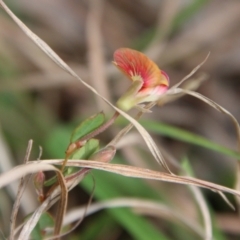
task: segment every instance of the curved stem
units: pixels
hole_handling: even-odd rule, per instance
[[[90,139],[96,136],[104,131],[113,124],[117,117],[120,115],[119,112],[116,111],[112,117],[106,122],[104,123],[98,128],[94,130],[88,134],[84,136],[75,142],[70,144],[69,145],[67,151],[66,149],[66,153],[64,161],[61,168],[62,173],[70,156],[75,150],[80,148],[85,145],[86,142]]]
[[[111,140],[107,145],[108,146],[113,145],[114,147],[118,143],[120,139],[130,131],[134,125],[131,123],[129,124],[118,133],[117,136],[113,137],[115,138]],[[150,102],[152,103],[148,103],[144,108],[144,109],[149,110],[157,104],[154,102]],[[136,116],[135,115],[134,119],[139,120],[144,113],[146,112],[142,111],[139,111],[141,112],[138,112]]]
[[[120,113],[116,111],[112,117],[106,122],[101,125],[101,126],[90,133],[84,136],[77,141],[76,142],[77,145],[77,142],[81,141],[82,142],[86,141],[96,136],[104,131],[113,124],[116,119],[120,114]]]

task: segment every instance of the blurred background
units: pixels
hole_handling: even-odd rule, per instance
[[[127,47],[139,50],[146,54],[168,73],[172,85],[178,82],[195,67],[202,62],[210,51],[210,57],[200,70],[208,75],[208,80],[202,84],[198,91],[218,103],[229,111],[240,121],[239,103],[240,99],[240,2],[235,0],[226,1],[222,0],[147,0],[130,1],[124,0],[71,0],[65,1],[9,0],[5,3],[29,28],[41,38],[88,83],[113,103],[122,95],[129,85],[129,81],[111,64],[113,53],[117,48]],[[114,111],[75,79],[67,74],[48,58],[18,27],[1,8],[0,16],[0,171],[3,172],[23,162],[28,140],[33,138],[34,144],[31,159],[37,159],[40,145],[43,149],[42,159],[62,158],[72,130],[82,120],[103,110],[108,118]],[[143,124],[155,139],[159,147],[168,153],[168,159],[173,159],[181,163],[184,159],[188,159],[196,177],[234,188],[236,176],[236,159],[219,151],[210,150],[213,142],[230,149],[236,149],[236,132],[229,118],[192,97],[184,97],[162,107],[154,107],[152,114],[145,114]],[[201,218],[194,199],[187,188],[174,184],[166,184],[158,182],[148,182],[116,176],[112,174],[94,171],[96,186],[95,201],[120,197],[136,197],[156,200],[168,205],[201,223]],[[85,219],[79,228],[72,234],[70,239],[113,239],[137,239],[133,232],[119,220],[118,210],[103,211]],[[237,214],[216,194],[209,191],[203,191],[214,218],[217,239],[239,239],[240,235],[239,220]],[[138,133],[134,129],[124,141],[114,162],[161,170],[154,160]],[[198,239],[190,230],[165,218],[141,217],[124,210],[127,217],[132,216],[146,221],[143,225],[152,224],[156,230],[165,234],[170,239]],[[0,191],[0,201],[1,229],[7,235],[8,221],[14,199],[16,195],[17,184]],[[69,209],[87,202],[92,183],[91,178],[70,193]],[[25,193],[21,208],[22,217],[37,207],[37,197],[30,187]],[[110,130],[100,136],[103,147],[125,123],[120,121]],[[194,142],[196,135],[202,136],[210,141],[205,148]],[[182,141],[188,132],[195,134],[191,140]],[[230,196],[231,203],[235,204],[234,198]],[[110,193],[104,193],[105,188],[109,189]]]

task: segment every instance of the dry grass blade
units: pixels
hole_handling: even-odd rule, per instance
[[[165,104],[176,100],[180,98],[185,95],[187,95],[183,92],[179,92],[178,89],[180,88],[170,88],[166,93],[161,96],[157,102],[159,106],[160,105],[161,106]],[[189,90],[196,90],[202,83],[203,82],[207,79],[207,75],[203,73],[201,75],[196,78],[190,79],[188,83],[181,87],[184,89]]]
[[[237,141],[238,151],[240,151],[240,129],[239,124],[237,120],[231,113],[221,106],[212,100],[206,97],[199,93],[186,89],[179,88],[175,87],[177,88],[171,88],[167,93],[166,97],[159,100],[159,103],[162,104],[163,102],[165,103],[176,99],[177,98],[187,94],[199,99],[204,102],[206,103],[218,111],[228,116],[232,121],[235,127],[237,135]],[[220,193],[219,192],[220,195],[229,206],[234,209],[233,205],[229,202],[225,196]],[[236,189],[239,189],[239,180],[237,180],[236,183]],[[237,178],[239,178],[239,170],[237,173]],[[237,200],[238,202],[240,201],[238,200]],[[239,169],[239,164],[238,167]]]
[[[61,189],[59,185],[57,185],[49,194],[41,205],[41,206],[36,209],[34,213],[28,220],[24,225],[22,232],[31,232],[36,225],[43,212],[44,212],[52,206],[58,201],[62,190]],[[85,168],[71,175],[66,178],[66,184],[69,191],[77,185],[91,169],[87,169]],[[79,174],[80,171],[83,174]],[[58,234],[56,237],[58,236],[62,236]]]
[[[28,182],[29,178],[29,176],[27,180],[25,177],[22,177],[19,184],[18,191],[15,202],[14,203],[12,210],[10,221],[10,233],[9,240],[13,240],[14,238],[14,232],[16,221],[17,216],[20,205],[21,198],[23,194],[25,187],[26,183]],[[33,142],[31,139],[28,143],[28,145],[25,156],[24,160],[24,164],[26,164],[29,160],[31,152]]]
[[[65,213],[67,201],[67,194],[68,196],[67,187],[64,178],[60,170],[50,164],[39,162],[32,164],[21,165],[14,168],[7,172],[3,173],[0,177],[0,188],[5,186],[18,179],[28,174],[31,174],[40,171],[55,171],[57,174],[61,189],[61,207],[62,207],[60,215],[56,222],[56,228],[57,230],[55,232],[59,231],[60,226],[62,223],[64,213]],[[35,226],[36,222],[30,222],[29,225],[26,224],[23,230],[20,235],[21,237],[18,239],[28,239],[34,226]]]
[[[209,209],[207,205],[206,201],[201,191],[198,187],[193,186],[189,186],[190,189],[200,210],[200,214],[202,215],[204,227],[204,239],[207,240],[211,240],[212,238],[213,233],[212,232],[212,223],[210,214]],[[193,173],[191,167],[188,166],[188,161],[184,161],[186,162],[183,164],[184,171],[186,174],[187,175],[191,176]],[[224,193],[223,196],[225,196]],[[219,193],[221,193],[220,191]]]
[[[155,143],[148,133],[143,127],[144,131],[144,132],[141,133],[141,132],[135,124],[127,118],[131,123],[121,130],[107,145],[108,146],[112,145],[115,146],[119,140],[131,130],[134,125],[139,131],[142,135],[150,150],[153,155],[157,161],[157,162],[161,164],[165,170],[166,170],[170,173],[173,174],[166,163],[164,158],[162,154],[159,150]],[[147,104],[143,109],[143,110],[138,113],[135,117],[135,119],[134,119],[139,126],[142,127],[136,120],[139,120],[141,117],[145,112],[145,110],[148,111],[157,104],[154,102]],[[146,139],[145,139],[143,134],[147,133],[145,134],[147,134]],[[145,140],[148,139],[148,141]],[[149,136],[150,138],[147,137]],[[152,152],[151,150],[152,148]]]
[[[111,145],[115,146],[123,136],[127,134],[132,128],[134,125],[131,123],[128,125],[117,134],[107,145],[107,146],[111,146]],[[146,105],[142,110],[143,111],[138,112],[136,116],[135,117],[136,120],[139,120],[141,117],[145,112],[145,111],[149,111],[150,109],[156,105],[156,103],[150,103]]]
[[[95,180],[94,183],[92,191],[88,201],[87,205],[82,208],[83,211],[81,211],[80,215],[78,215],[77,219],[73,222],[77,221],[71,228],[71,229],[66,232],[62,233],[64,234],[59,235],[59,237],[62,237],[67,235],[74,231],[81,223],[86,216],[88,215],[87,212],[88,214],[88,209],[91,208],[92,205],[91,205],[94,194],[95,188]],[[56,238],[49,237],[51,238],[44,239],[47,240],[51,240]],[[66,216],[65,215],[63,221],[65,221],[64,220]],[[64,222],[63,222],[63,226],[64,226]]]
[[[212,100],[204,96],[199,93],[192,91],[187,90],[178,88],[174,89],[176,90],[195,97],[206,103],[218,111],[225,114],[226,115],[231,119],[234,124],[235,128],[236,128],[238,143],[238,150],[240,150],[240,131],[239,124],[235,117],[228,111],[224,108]]]
[[[209,76],[207,74],[203,73],[202,72],[199,76],[193,79],[191,79],[186,83],[183,84],[181,88],[189,90],[194,91],[199,88],[202,83],[207,80]]]
[[[174,209],[160,203],[154,201],[144,200],[132,198],[119,198],[110,200],[97,203],[93,203],[87,210],[87,216],[95,213],[101,210],[110,208],[127,207],[131,207],[135,209],[137,213],[150,215],[156,217],[166,217],[173,221],[178,221],[183,223],[193,231],[203,238],[204,238],[203,229],[196,223],[179,213]],[[63,226],[66,226],[78,220],[80,215],[81,217],[86,209],[85,205],[84,207],[75,208],[68,212],[64,220]]]
[[[218,192],[218,193],[222,198],[229,206],[231,208],[234,210],[235,210],[235,207],[234,206],[227,198],[222,192]]]
[[[197,66],[186,76],[178,83],[171,87],[173,88],[171,89],[176,88],[177,88],[183,83],[196,73],[199,68],[205,63],[210,55],[210,53],[208,53],[208,54],[204,60]]]
[[[59,183],[59,187],[61,190],[57,192],[60,194],[60,201],[58,208],[57,213],[55,220],[54,235],[54,239],[61,239],[57,236],[60,236],[60,233],[62,226],[63,219],[65,214],[67,205],[68,193],[67,187],[63,176],[60,170],[57,173]],[[36,225],[43,212],[45,212],[53,202],[56,202],[59,198],[55,199],[53,199],[52,195],[48,197],[44,200],[44,201],[40,206],[28,220],[24,225],[19,237],[21,239],[29,239],[29,237],[32,231]]]
[[[59,172],[59,170],[55,167],[49,164],[42,161],[40,163],[38,159],[33,165],[32,161],[25,165],[20,165],[0,175],[0,188],[12,183],[14,181],[15,181],[28,174],[31,174],[40,171],[55,171]]]
[[[240,188],[240,164],[238,161],[238,164],[236,172],[236,177],[237,175],[235,185],[235,189],[239,190]],[[238,206],[240,206],[240,201],[237,197],[236,201],[237,199]],[[240,209],[239,211],[240,208],[238,208],[238,212],[240,213]]]
[[[103,0],[96,1],[90,0],[88,2],[89,7],[89,11],[86,22],[86,33],[88,49],[89,71],[91,82],[95,89],[102,93],[107,99],[110,99],[109,89],[107,85],[107,81],[105,69],[106,63],[105,65],[103,42],[101,31],[101,23],[103,15],[104,4]],[[96,99],[96,103],[100,111],[104,109],[104,112],[109,112],[109,106],[104,103],[103,101],[99,101],[99,99]]]
[[[1,174],[2,172],[6,172],[13,168],[14,166],[13,156],[11,156],[10,150],[5,138],[4,138],[2,130],[2,126],[0,122],[0,149],[1,157],[0,164]],[[32,192],[30,188],[26,187],[25,189],[24,187],[24,193],[22,196],[21,206],[21,210],[22,214],[28,214],[30,210],[31,211],[33,211],[37,206],[37,200],[32,198]],[[15,183],[8,185],[5,190],[13,201],[14,202],[16,198],[18,192],[19,182],[15,182]],[[9,224],[6,224],[5,229],[8,229],[9,232]],[[1,207],[5,206],[2,202]],[[5,210],[8,208],[4,208]],[[2,226],[3,230],[4,226]]]
[[[211,240],[212,238],[212,223],[210,214],[205,200],[202,193],[201,192],[198,188],[194,186],[190,186],[190,188],[193,193],[197,203],[201,211],[200,211],[202,215],[205,228],[204,226],[204,228],[205,232],[204,237],[205,240]]]
[[[87,160],[69,160],[67,166],[81,167],[101,170],[109,172],[118,174],[124,176],[137,178],[157,180],[162,181],[175,183],[196,186],[209,189],[215,192],[221,191],[223,192],[227,192],[240,197],[240,191],[239,191],[226,187],[206,181],[195,178],[190,177],[178,176],[172,174],[145,169],[132,166],[117,164],[113,164],[93,161]],[[63,160],[64,159],[58,160],[42,160],[45,162],[50,164],[54,164],[61,165]]]
[[[100,94],[92,87],[81,79],[59,56],[41,39],[28,28],[21,20],[16,17],[13,13],[5,4],[2,0],[0,0],[0,4],[2,7],[9,15],[18,25],[29,38],[48,55],[57,65],[61,68],[80,81],[85,86],[102,99],[117,111],[134,125],[142,136],[148,147],[150,151],[156,160],[158,162],[162,164],[167,171],[169,169],[155,143],[147,131],[134,119],[126,113],[116,107],[104,97]]]
[[[49,204],[50,200],[50,198],[49,198],[42,203],[39,208],[39,211],[35,211],[29,220],[27,220],[18,238],[19,239],[24,240],[28,240],[32,231],[36,225],[43,212],[44,212],[46,208]]]
[[[60,198],[58,207],[56,216],[55,221],[54,235],[58,236],[59,235],[60,235],[61,230],[64,217],[64,216],[66,212],[67,205],[68,199],[68,192],[64,177],[63,177],[62,173],[57,173],[58,181],[61,188],[61,192],[60,193],[61,197]],[[54,239],[61,239],[58,237]]]

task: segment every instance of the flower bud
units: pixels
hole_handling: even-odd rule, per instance
[[[33,180],[34,185],[36,192],[38,196],[38,199],[41,203],[44,199],[44,192],[43,188],[44,188],[45,175],[43,171],[40,171],[34,175]]]
[[[92,155],[89,159],[89,160],[93,160],[101,162],[110,162],[113,158],[115,156],[116,150],[114,146],[109,146],[107,147],[102,149]]]

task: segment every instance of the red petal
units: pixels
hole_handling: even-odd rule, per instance
[[[168,82],[166,78],[167,77],[162,77],[161,71],[155,63],[142,53],[135,50],[130,49],[126,48],[121,48],[117,50],[116,50],[114,54],[114,61],[113,63],[125,74],[131,79],[134,81],[135,80],[140,80],[144,82],[143,87],[144,88],[150,87],[154,87],[161,84],[166,85],[168,86]]]
[[[162,70],[161,73],[162,74],[162,78],[165,78],[168,84],[163,84],[166,85],[168,86],[170,81],[169,77],[166,72]]]

